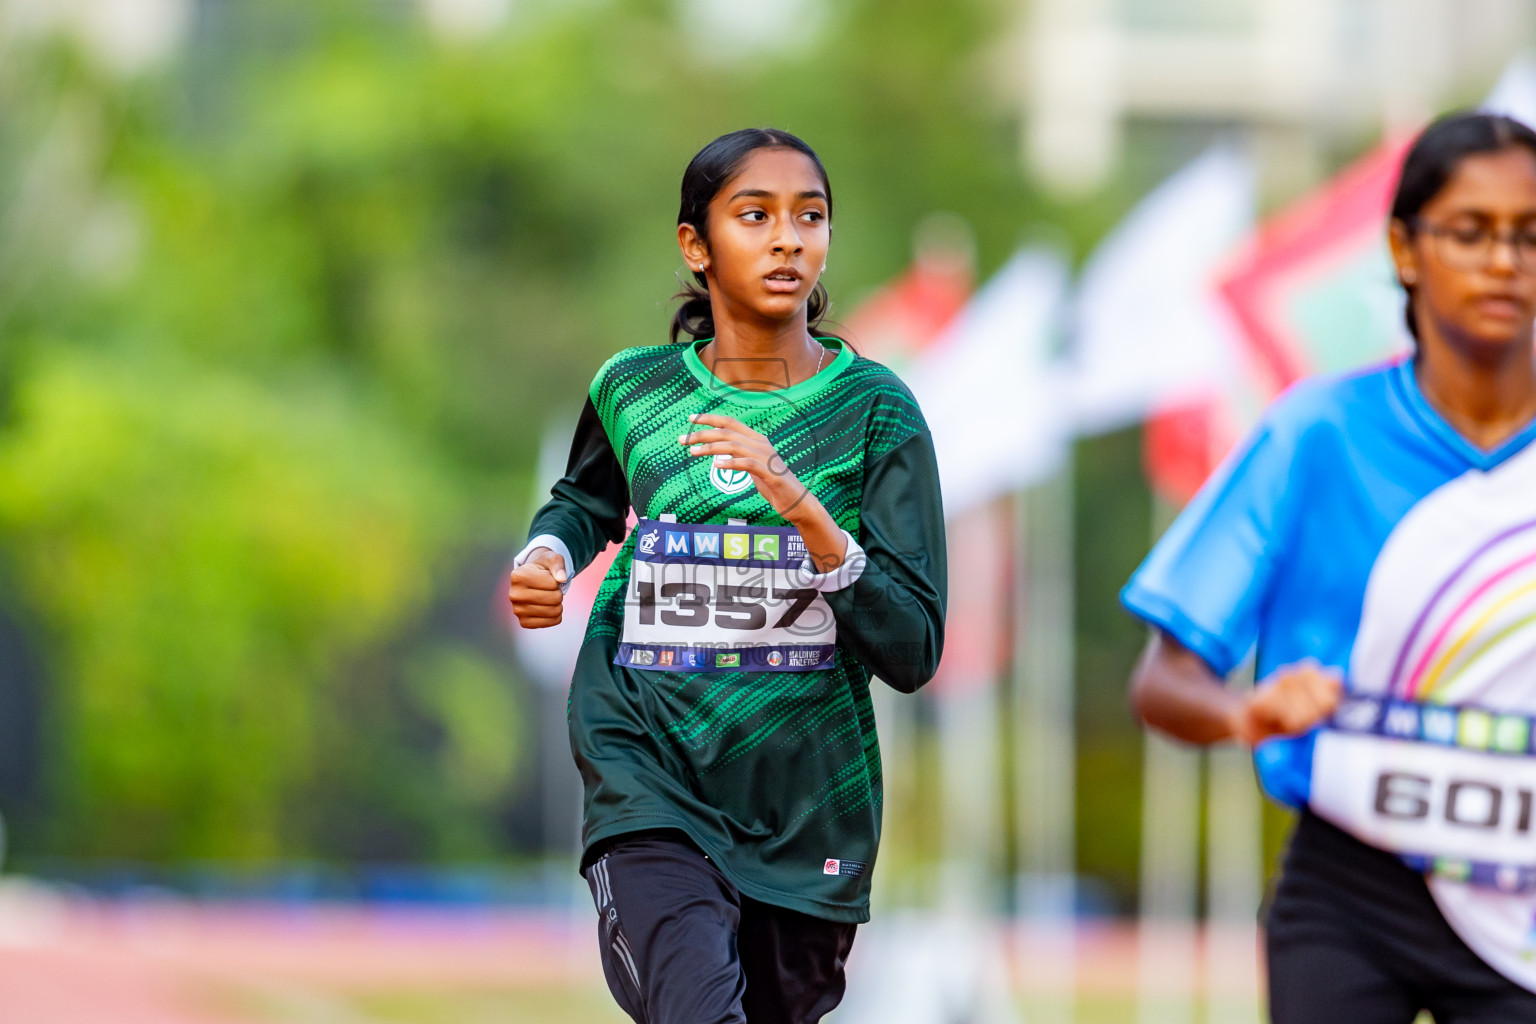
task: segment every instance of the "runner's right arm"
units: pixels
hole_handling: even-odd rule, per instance
[[[1225,463],[1164,534],[1121,594],[1126,607],[1153,627],[1151,639],[1131,678],[1130,701],[1141,721],[1185,742],[1208,744],[1234,739],[1252,745],[1273,737],[1305,734],[1326,718],[1337,703],[1342,689],[1339,670],[1308,661],[1276,667],[1251,692],[1228,690],[1223,680],[1255,649],[1261,612],[1305,501],[1299,484],[1292,480],[1300,431],[1283,413],[1300,389],[1271,409],[1252,436]]]
[[[575,432],[565,476],[552,487],[552,497],[534,516],[527,545],[516,555],[508,596],[521,623],[531,628],[556,624],[560,617],[560,596],[576,573],[590,563],[609,541],[623,541],[630,501],[626,477],[590,397],[585,404]]]
[[[1304,734],[1330,714],[1339,701],[1342,687],[1338,674],[1309,661],[1287,666],[1274,673],[1263,686],[1243,693],[1228,688],[1203,660],[1164,630],[1155,628],[1131,681],[1130,698],[1135,713],[1146,724],[1186,742],[1205,745],[1234,739],[1251,746],[1271,737]]]

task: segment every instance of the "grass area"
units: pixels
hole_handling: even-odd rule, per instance
[[[552,987],[499,991],[443,993],[423,992],[378,994],[356,999],[356,1005],[368,1020],[386,1024],[547,1024],[623,1024],[630,1019],[619,1010],[605,989]]]
[[[254,1020],[279,1024],[625,1024],[629,1021],[602,987],[553,985],[498,989],[407,990],[384,992],[350,993],[296,986],[265,987],[218,993],[213,1001]]]
[[[356,994],[285,991],[265,991],[241,1001],[246,1012],[272,1024],[626,1024],[628,1018],[618,1009],[604,989],[582,986],[544,986],[502,990],[425,990]],[[1081,994],[1076,1002],[1074,1024],[1122,1024],[1136,1019],[1136,1008],[1132,997]],[[1019,1007],[1022,1019],[1031,1020],[1029,1000],[1021,1000]],[[828,1018],[828,1024],[838,1024],[836,1013]]]

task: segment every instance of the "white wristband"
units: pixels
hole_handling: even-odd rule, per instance
[[[846,550],[841,564],[829,572],[816,574],[811,558],[807,557],[801,565],[796,583],[802,587],[814,589],[824,593],[838,591],[853,585],[861,575],[867,562],[867,554],[848,531],[842,530],[846,540]]]
[[[519,568],[527,562],[532,553],[539,548],[547,548],[559,554],[565,563],[566,579],[561,585],[562,594],[567,591],[575,575],[573,560],[568,547],[559,537],[547,533],[532,537],[522,550],[513,559],[513,569]]]

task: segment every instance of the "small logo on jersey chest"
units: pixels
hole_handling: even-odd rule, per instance
[[[750,474],[743,470],[726,469],[721,467],[712,465],[709,474],[710,481],[715,488],[725,494],[730,495],[741,493],[752,486],[752,479]]]

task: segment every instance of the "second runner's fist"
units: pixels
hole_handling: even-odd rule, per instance
[[[523,628],[533,629],[553,626],[561,623],[563,595],[561,588],[567,578],[565,563],[560,554],[548,548],[541,547],[534,550],[524,563],[512,571],[509,583],[509,599],[514,613]]]
[[[1237,738],[1251,747],[1272,737],[1301,735],[1308,732],[1331,714],[1338,705],[1343,691],[1342,680],[1337,672],[1309,660],[1280,669],[1266,682],[1249,693],[1233,714],[1232,731]]]

